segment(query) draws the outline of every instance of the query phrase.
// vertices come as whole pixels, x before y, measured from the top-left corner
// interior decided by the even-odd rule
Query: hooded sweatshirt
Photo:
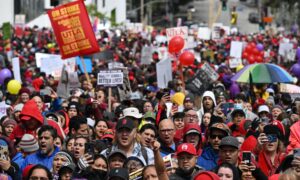
[[[214,93],[211,91],[205,91],[203,94],[201,103],[201,107],[199,111],[197,112],[199,117],[200,122],[199,120],[200,123],[202,119],[202,115],[203,116],[205,112],[204,113],[203,101],[204,97],[209,97],[213,100],[214,106],[215,108],[217,104],[216,101]]]
[[[43,117],[39,110],[37,105],[35,101],[34,100],[30,100],[26,102],[20,114],[20,124],[19,124],[15,127],[13,131],[9,137],[12,140],[20,140],[25,133],[30,134],[36,137],[36,129],[27,129],[24,124],[24,122],[28,121],[31,119],[33,119],[37,121],[38,123],[38,127],[40,127],[43,123]]]

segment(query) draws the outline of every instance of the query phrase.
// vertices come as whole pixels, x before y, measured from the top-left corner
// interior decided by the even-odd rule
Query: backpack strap
[[[148,159],[148,154],[146,148],[142,146],[141,148],[141,152],[144,159],[145,159],[146,165],[149,165],[148,162],[149,164]]]

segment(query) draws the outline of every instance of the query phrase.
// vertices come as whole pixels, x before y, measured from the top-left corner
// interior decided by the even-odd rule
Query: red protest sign
[[[70,57],[86,55],[95,53],[99,51],[99,47],[94,34],[88,15],[87,11],[83,2],[83,0],[80,0],[73,2],[62,5],[50,10],[47,12],[49,17],[57,40],[60,50],[63,59],[70,58]]]

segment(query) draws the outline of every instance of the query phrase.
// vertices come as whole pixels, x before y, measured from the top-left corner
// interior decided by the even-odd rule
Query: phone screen
[[[94,144],[92,143],[85,143],[85,153],[87,153],[93,156],[93,158],[95,153],[94,148]]]
[[[246,151],[242,153],[242,162],[243,160],[246,164],[250,165],[251,163],[251,152]]]

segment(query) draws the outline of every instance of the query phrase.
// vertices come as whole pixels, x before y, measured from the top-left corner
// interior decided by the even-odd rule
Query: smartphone
[[[294,153],[292,154],[296,157],[300,157],[300,148],[296,148],[298,149],[294,149],[293,151]]]
[[[48,89],[41,89],[40,91],[40,95],[43,96],[47,95],[50,96],[51,95],[51,91]]]
[[[232,103],[225,103],[221,105],[221,108],[224,114],[226,115],[234,109],[234,104]]]
[[[269,134],[267,136],[269,144],[270,143],[278,141],[277,140],[277,135],[275,134]]]
[[[246,151],[242,152],[242,161],[246,163],[247,165],[251,165],[251,152],[249,151]]]
[[[86,153],[90,154],[93,158],[94,159],[95,150],[94,149],[94,144],[89,142],[87,143],[85,143],[85,153]]]

